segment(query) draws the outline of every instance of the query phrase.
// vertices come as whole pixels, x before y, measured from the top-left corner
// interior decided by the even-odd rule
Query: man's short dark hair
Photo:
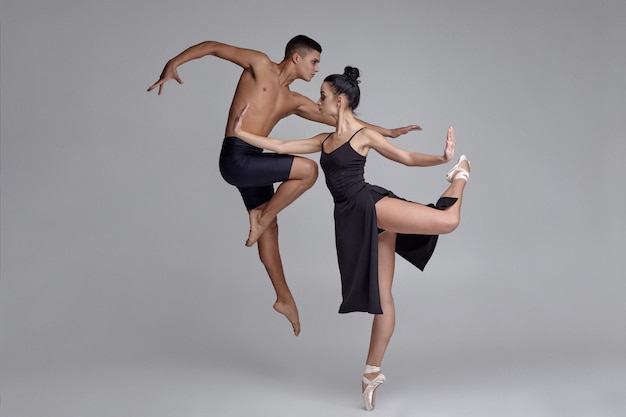
[[[295,51],[302,56],[306,55],[309,51],[314,50],[320,53],[322,52],[322,48],[320,44],[314,40],[304,35],[297,35],[290,40],[287,44],[285,50],[285,59],[288,59]]]

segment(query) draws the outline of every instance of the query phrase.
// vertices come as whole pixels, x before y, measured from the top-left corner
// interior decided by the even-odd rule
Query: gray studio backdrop
[[[322,78],[351,64],[362,71],[360,118],[387,127],[421,124],[424,129],[394,140],[400,147],[429,153],[442,152],[448,125],[456,127],[457,155],[468,154],[473,170],[463,207],[462,226],[442,239],[424,274],[398,259],[395,288],[399,322],[384,366],[408,381],[418,373],[432,376],[456,370],[574,367],[605,360],[623,364],[626,312],[624,274],[624,92],[626,5],[617,1],[417,1],[297,3],[279,0],[266,2],[152,1],[1,0],[1,260],[0,299],[2,388],[0,412],[36,403],[36,393],[20,403],[29,381],[61,374],[92,375],[104,369],[195,368],[241,372],[241,380],[276,369],[310,376],[335,370],[341,384],[356,381],[366,354],[370,318],[365,314],[337,315],[341,293],[334,249],[331,200],[322,175],[315,186],[279,216],[281,246],[286,274],[301,311],[302,335],[295,339],[286,320],[272,310],[273,292],[254,248],[244,248],[249,223],[237,190],[222,180],[217,165],[227,112],[240,70],[233,64],[208,57],[179,68],[184,84],[168,83],[161,96],[147,92],[167,60],[192,44],[211,39],[264,51],[278,62],[288,38],[303,32],[323,44],[320,72],[310,83],[296,81],[292,88],[316,100]],[[366,169],[367,179],[413,201],[432,202],[444,191],[447,166],[409,169],[372,154]],[[329,128],[293,117],[277,125],[273,137],[304,138]]]

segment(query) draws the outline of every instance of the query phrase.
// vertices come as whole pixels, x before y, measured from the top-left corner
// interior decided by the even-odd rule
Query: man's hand
[[[176,80],[179,84],[183,84],[183,82],[179,76],[176,67],[169,61],[164,68],[160,76],[160,79],[148,88],[147,91],[149,92],[158,86],[159,87],[158,91],[158,95],[161,95],[162,90],[164,84],[168,81],[172,79]]]
[[[396,138],[400,136],[416,130],[422,130],[421,126],[417,125],[411,125],[407,126],[398,128],[390,129],[388,134],[387,136],[391,138]]]

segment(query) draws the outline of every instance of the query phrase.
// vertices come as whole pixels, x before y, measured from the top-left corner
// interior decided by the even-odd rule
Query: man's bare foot
[[[248,238],[245,244],[248,248],[254,245],[265,231],[271,222],[269,223],[263,223],[260,221],[262,210],[260,209],[254,209],[249,211],[250,229]]]
[[[300,327],[299,316],[297,308],[295,304],[296,303],[290,304],[284,302],[278,301],[272,306],[276,311],[284,315],[288,319],[292,326],[295,336],[298,336],[300,333]]]

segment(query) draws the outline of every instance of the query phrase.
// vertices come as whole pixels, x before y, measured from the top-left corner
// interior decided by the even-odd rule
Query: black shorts
[[[253,209],[268,202],[274,194],[273,183],[286,181],[289,177],[293,162],[294,156],[271,153],[266,153],[261,149],[253,146],[236,137],[226,137],[223,142],[219,160],[219,166],[222,176],[228,183],[237,187],[240,192],[247,210]]]

